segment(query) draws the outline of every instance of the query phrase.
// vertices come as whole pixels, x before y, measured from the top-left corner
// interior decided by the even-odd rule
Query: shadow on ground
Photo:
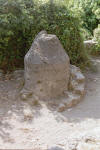
[[[70,122],[80,122],[85,120],[86,119],[100,119],[100,71],[98,68],[98,71],[94,73],[92,73],[89,71],[88,70],[85,74],[86,78],[86,95],[82,101],[77,105],[61,113],[59,113],[55,110],[57,109],[53,109],[46,104],[48,103],[43,102],[36,106],[32,106],[32,103],[28,102],[21,101],[18,97],[18,95],[20,87],[20,83],[17,81],[4,81],[6,82],[0,81],[0,138],[5,142],[9,142],[13,143],[15,142],[11,135],[12,129],[15,128],[16,123],[13,123],[14,119],[15,120],[21,123],[26,122],[30,124],[32,123],[33,124],[35,119],[42,117],[42,110],[44,107],[45,106],[48,111],[52,114],[57,122],[65,121]],[[96,63],[98,64],[97,67],[100,68],[100,62]]]

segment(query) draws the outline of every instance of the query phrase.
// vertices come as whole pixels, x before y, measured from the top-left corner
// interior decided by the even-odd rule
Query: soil
[[[96,71],[87,70],[84,74],[86,77],[86,94],[82,101],[78,104],[72,108],[68,109],[62,113],[55,110],[50,109],[46,103],[44,102],[33,104],[29,101],[22,101],[18,98],[18,94],[22,86],[22,78],[16,79],[7,79],[7,77],[3,80],[0,81],[0,149],[39,149],[44,150],[48,149],[57,150],[100,150],[100,58],[95,58],[92,60],[95,65]]]

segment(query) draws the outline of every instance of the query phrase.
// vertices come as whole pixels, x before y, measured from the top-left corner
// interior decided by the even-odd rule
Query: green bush
[[[94,36],[95,40],[100,41],[100,25],[99,23],[98,28],[97,27],[94,31]]]
[[[90,31],[84,28],[81,28],[81,34],[83,37],[84,42],[85,40],[89,40],[93,39],[93,34],[92,36],[91,32],[88,32]]]
[[[98,28],[97,27],[94,31],[94,40],[98,42],[97,43],[94,51],[96,55],[100,54],[100,25],[99,23]]]
[[[93,31],[96,27],[97,29],[97,27],[100,22],[100,0],[76,0],[72,2],[70,6],[71,9],[73,9],[73,11],[76,10],[76,12],[80,18],[81,20],[81,24],[83,31],[83,36],[88,39],[92,39],[91,38],[93,35]],[[90,34],[90,38],[89,36]]]
[[[57,1],[50,0],[44,3],[42,1],[28,0],[0,0],[0,19],[1,17],[0,24],[0,68],[6,70],[4,71],[11,70],[12,70],[17,67],[23,67],[23,59],[31,44],[37,33],[41,31],[42,30],[47,30],[48,33],[56,34],[60,40],[68,54],[69,54],[71,61],[72,64],[77,64],[79,67],[79,65],[87,63],[88,58],[84,50],[82,36],[81,38],[80,29],[80,25],[79,23],[80,21],[77,16],[76,16],[65,6],[63,2],[61,3]]]

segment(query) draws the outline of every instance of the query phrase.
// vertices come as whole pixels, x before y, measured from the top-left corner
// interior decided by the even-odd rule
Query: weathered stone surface
[[[65,111],[66,107],[67,106],[63,103],[61,103],[58,108],[58,112],[62,112]]]
[[[78,67],[71,65],[70,64],[69,58],[62,46],[59,40],[56,36],[56,35],[47,34],[46,31],[41,31],[36,37],[30,49],[26,55],[24,60],[25,68],[24,74],[25,82],[24,86],[21,92],[20,92],[22,100],[26,100],[29,98],[33,101],[37,99],[37,101],[42,100],[46,100],[48,104],[53,106],[55,110],[56,106],[57,107],[57,111],[61,112],[66,110],[66,108],[69,108],[76,104],[80,101],[83,96],[85,92],[85,78]]]
[[[18,79],[23,77],[24,75],[24,70],[18,70],[14,71],[12,75],[14,79]]]
[[[70,65],[70,75],[69,84],[68,88],[69,87],[68,91],[66,91],[66,98],[62,99],[62,103],[60,105],[59,103],[58,111],[61,112],[66,110],[66,108],[70,108],[80,102],[80,101],[83,97],[85,93],[85,78],[81,72],[79,68],[73,65]]]
[[[62,46],[59,40],[56,36],[57,35],[52,35],[48,34],[44,31],[41,31],[36,37],[30,49],[26,55],[24,60],[25,68],[25,83],[24,88],[21,92],[22,96],[24,93],[24,98],[26,92],[26,98],[29,93],[32,93],[40,98],[47,99],[59,97],[64,95],[64,91],[68,90],[68,85],[70,73],[70,65],[69,58]]]
[[[73,65],[71,65],[70,68],[70,75],[69,86],[69,90],[73,91],[75,94],[79,94],[83,96],[85,91],[85,78],[81,72],[79,68]]]

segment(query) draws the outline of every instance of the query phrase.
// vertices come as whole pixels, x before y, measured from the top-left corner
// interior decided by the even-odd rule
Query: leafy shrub
[[[95,40],[100,41],[100,25],[99,23],[98,28],[97,27],[94,31],[94,36]]]
[[[97,27],[94,31],[94,40],[98,41],[97,42],[94,52],[96,53],[94,54],[100,54],[100,25],[99,23],[98,28]]]
[[[83,37],[84,42],[85,40],[89,40],[93,39],[93,37],[91,33],[92,32],[88,32],[90,31],[84,28],[81,28],[81,34]]]
[[[37,0],[19,0],[15,1],[9,0],[0,0],[0,19],[1,17],[0,24],[0,65],[1,69],[7,70],[11,70],[15,68],[16,67],[23,67],[23,59],[31,44],[33,39],[35,38],[36,34],[42,30],[47,30],[48,33],[56,34],[62,43],[65,49],[69,55],[71,60],[71,63],[79,65],[82,63],[86,63],[88,59],[87,58],[85,51],[84,52],[83,41],[80,32],[80,26],[78,17],[73,14],[64,4],[65,3],[53,2],[53,0],[49,0],[49,1],[44,3],[41,1]]]
[[[83,35],[84,37],[89,39],[89,37],[90,39],[92,35],[93,37],[93,31],[96,27],[97,29],[97,27],[100,22],[100,0],[76,0],[76,2],[75,0],[73,4],[72,2],[70,7],[75,10],[77,10],[77,13],[81,20],[81,23],[84,35]],[[87,36],[90,35],[90,37]]]

